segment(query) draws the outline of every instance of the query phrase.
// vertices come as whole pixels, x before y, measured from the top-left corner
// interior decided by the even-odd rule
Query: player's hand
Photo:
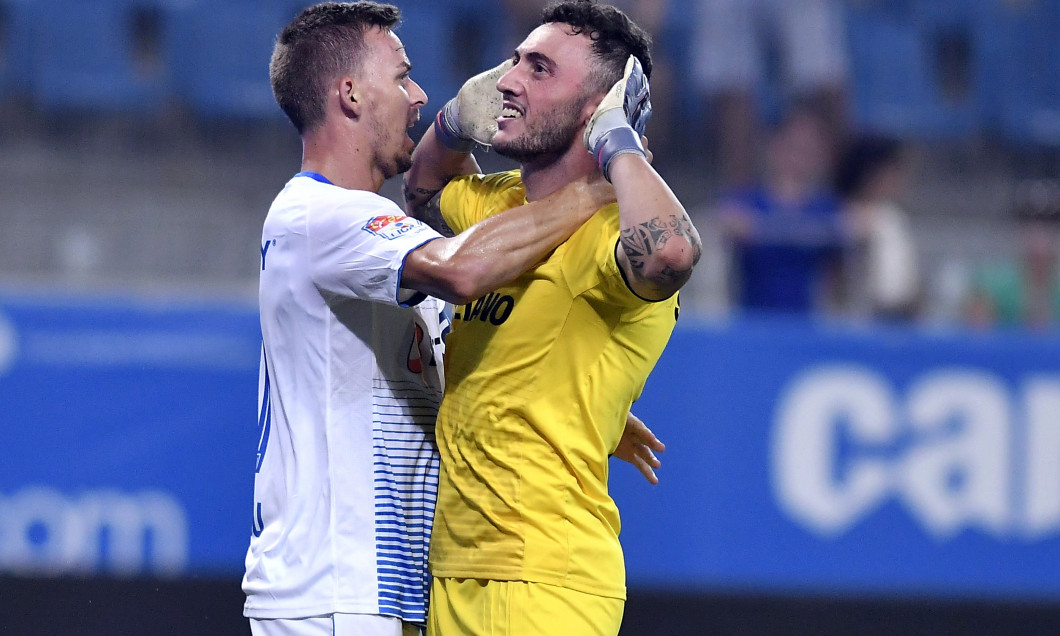
[[[649,84],[636,57],[631,55],[627,61],[623,76],[607,93],[588,122],[583,139],[586,148],[595,158],[606,179],[610,180],[609,167],[612,160],[621,154],[634,153],[647,158],[647,154],[641,139],[652,113]]]
[[[500,77],[512,68],[513,62],[510,58],[494,68],[479,74],[466,81],[458,92],[457,96],[450,100],[438,114],[435,123],[437,137],[446,147],[459,152],[470,152],[476,143],[486,146],[491,145],[492,139],[497,130],[497,118],[502,114],[503,98],[496,85]]]
[[[665,452],[665,446],[640,419],[630,412],[627,416],[626,425],[618,446],[612,455],[635,466],[653,486],[659,482],[654,470],[661,467],[661,463],[653,452]]]

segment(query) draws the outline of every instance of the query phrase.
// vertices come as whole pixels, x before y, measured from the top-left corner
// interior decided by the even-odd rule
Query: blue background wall
[[[1060,338],[1035,334],[873,329],[783,320],[744,318],[723,323],[681,324],[634,410],[669,444],[659,486],[649,486],[631,466],[613,462],[613,492],[621,507],[630,587],[702,590],[1060,600],[1060,580],[1055,575],[1060,543]],[[12,574],[117,574],[239,577],[249,533],[259,334],[254,306],[149,302],[118,298],[44,298],[0,296],[0,410],[7,425],[0,428],[0,570]]]
[[[742,319],[725,324],[678,330],[636,408],[668,444],[658,488],[644,486],[631,468],[615,467],[612,491],[622,508],[629,578],[632,585],[822,593],[1060,599],[1057,576],[1060,470],[1057,435],[1060,430],[1060,342],[1053,336],[824,326],[799,321]]]

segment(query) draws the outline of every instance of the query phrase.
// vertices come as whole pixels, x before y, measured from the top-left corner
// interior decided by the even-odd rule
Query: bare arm
[[[412,166],[405,176],[404,194],[407,214],[433,225],[440,217],[430,204],[436,194],[454,177],[481,172],[478,164],[471,152],[476,143],[488,146],[497,130],[497,119],[502,113],[502,97],[497,88],[497,81],[512,65],[510,58],[493,68],[469,78],[461,87],[456,96],[445,104],[414,150]]]
[[[436,196],[450,180],[458,176],[480,173],[480,167],[472,154],[453,151],[443,145],[437,138],[434,126],[429,126],[414,151],[412,167],[404,175],[403,191],[406,213],[411,216],[427,223],[440,232],[446,235],[452,235],[442,220],[437,206],[433,204]]]
[[[645,299],[660,300],[675,294],[690,277],[693,268],[701,256],[701,243],[699,235],[682,205],[665,182],[644,157],[633,154],[624,154],[615,158],[610,168],[619,206],[621,234],[620,245],[616,251],[616,257],[633,291]]]
[[[418,290],[457,304],[465,304],[511,281],[536,264],[572,234],[599,209],[615,201],[614,189],[599,174],[591,178],[576,180],[543,199],[508,210],[479,222],[456,236],[432,241],[413,251],[406,261],[402,276],[402,287]]]

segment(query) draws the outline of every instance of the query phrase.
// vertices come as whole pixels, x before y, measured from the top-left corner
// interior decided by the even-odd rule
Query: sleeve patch
[[[402,215],[383,215],[372,218],[363,226],[363,230],[384,239],[393,240],[412,232],[418,232],[428,227],[415,219]]]

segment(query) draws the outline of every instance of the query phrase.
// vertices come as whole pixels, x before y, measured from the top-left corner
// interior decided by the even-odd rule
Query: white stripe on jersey
[[[438,409],[437,395],[414,382],[388,383],[377,380],[373,388],[373,398],[377,564],[379,576],[379,605],[381,613],[402,616],[409,622],[422,623],[426,622],[426,608],[422,600],[428,596],[430,584],[426,560],[437,492],[439,461],[435,448],[434,427]]]

